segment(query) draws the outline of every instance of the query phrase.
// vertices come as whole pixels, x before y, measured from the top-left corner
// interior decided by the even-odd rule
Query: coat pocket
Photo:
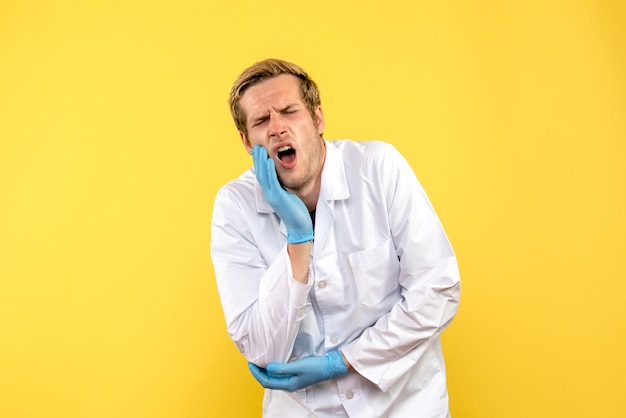
[[[379,303],[398,288],[399,284],[399,273],[400,269],[399,262],[392,239],[388,239],[383,244],[353,253],[348,254],[348,259],[359,293],[361,303],[365,305],[374,305]]]

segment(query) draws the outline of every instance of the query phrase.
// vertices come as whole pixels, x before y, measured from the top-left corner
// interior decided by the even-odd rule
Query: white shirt
[[[286,227],[264,198],[252,168],[220,189],[215,200],[212,224],[212,257],[229,335],[248,360],[263,368],[270,362],[285,362],[304,357],[320,355],[339,348],[356,371],[336,380],[319,383],[295,392],[266,390],[263,405],[264,417],[447,417],[449,413],[444,361],[440,343],[440,334],[457,312],[460,290],[459,273],[454,252],[424,191],[407,162],[393,146],[379,141],[359,142],[325,140],[326,154],[316,212],[315,234],[307,285],[293,280],[286,245]]]

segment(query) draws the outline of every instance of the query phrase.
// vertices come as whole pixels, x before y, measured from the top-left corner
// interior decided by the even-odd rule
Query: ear
[[[252,155],[252,147],[249,141],[243,132],[239,132],[242,143],[249,155]]]
[[[317,124],[318,133],[322,136],[325,126],[324,118],[322,109],[319,105],[315,112],[315,116]]]

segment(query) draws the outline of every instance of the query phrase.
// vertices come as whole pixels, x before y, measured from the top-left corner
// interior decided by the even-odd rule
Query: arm
[[[249,223],[262,223],[261,215],[276,221],[273,213],[258,214],[255,207],[244,210],[237,203],[237,196],[224,193],[218,194],[214,209],[212,236],[212,252],[219,289],[230,335],[249,361],[264,367],[269,361],[286,361],[291,353],[300,322],[312,308],[307,298],[311,287],[310,283],[309,262],[313,232],[312,223],[307,209],[298,197],[284,190],[279,184],[273,162],[264,148],[257,145],[253,150],[253,157],[256,177],[265,198],[286,226],[288,243],[271,265],[266,264],[267,247],[281,245],[274,239],[279,225],[263,223],[263,227]],[[257,229],[257,237],[250,232]]]
[[[309,213],[303,202],[295,195],[285,190],[279,183],[273,159],[269,158],[265,148],[257,144],[252,151],[256,177],[262,189],[265,198],[284,223],[287,229],[288,252],[290,256],[292,270],[297,281],[304,283],[309,266],[311,243],[313,239],[313,228]]]
[[[293,279],[303,284],[307,284],[311,249],[312,245],[312,241],[296,244],[287,244],[287,250],[291,265],[293,275]]]
[[[426,195],[405,159],[394,148],[386,148],[384,163],[380,168],[382,189],[388,212],[389,225],[400,263],[399,283],[401,287],[401,297],[387,314],[383,315],[375,324],[364,331],[361,336],[341,349],[343,355],[355,370],[383,390],[387,389],[413,367],[429,347],[431,340],[437,339],[453,318],[457,311],[460,289],[458,268],[455,256],[442,227]]]
[[[258,222],[254,201],[246,205],[239,194],[226,187],[218,193],[214,203],[211,239],[211,254],[216,276],[218,289],[225,317],[228,333],[240,351],[250,361],[262,366],[273,361],[288,361],[301,322],[311,309],[308,295],[311,288],[308,269],[304,274],[306,278],[304,284],[294,279],[287,247],[281,234],[272,239],[266,237],[263,248],[259,248],[259,229],[249,223]],[[278,229],[278,222],[269,226]]]

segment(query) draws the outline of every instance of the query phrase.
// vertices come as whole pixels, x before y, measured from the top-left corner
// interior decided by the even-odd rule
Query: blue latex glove
[[[277,177],[274,161],[268,157],[267,150],[258,144],[253,147],[252,153],[256,176],[266,199],[285,224],[287,229],[287,237],[288,243],[294,244],[306,242],[313,240],[313,227],[310,215],[305,205],[296,195],[285,190],[280,184]]]
[[[268,364],[267,368],[263,369],[249,362],[249,368],[252,374],[261,385],[266,388],[284,390],[292,392],[322,381],[334,379],[348,374],[348,368],[343,359],[343,357],[339,351],[335,350],[324,356],[311,357],[305,358],[288,363],[272,363]]]

